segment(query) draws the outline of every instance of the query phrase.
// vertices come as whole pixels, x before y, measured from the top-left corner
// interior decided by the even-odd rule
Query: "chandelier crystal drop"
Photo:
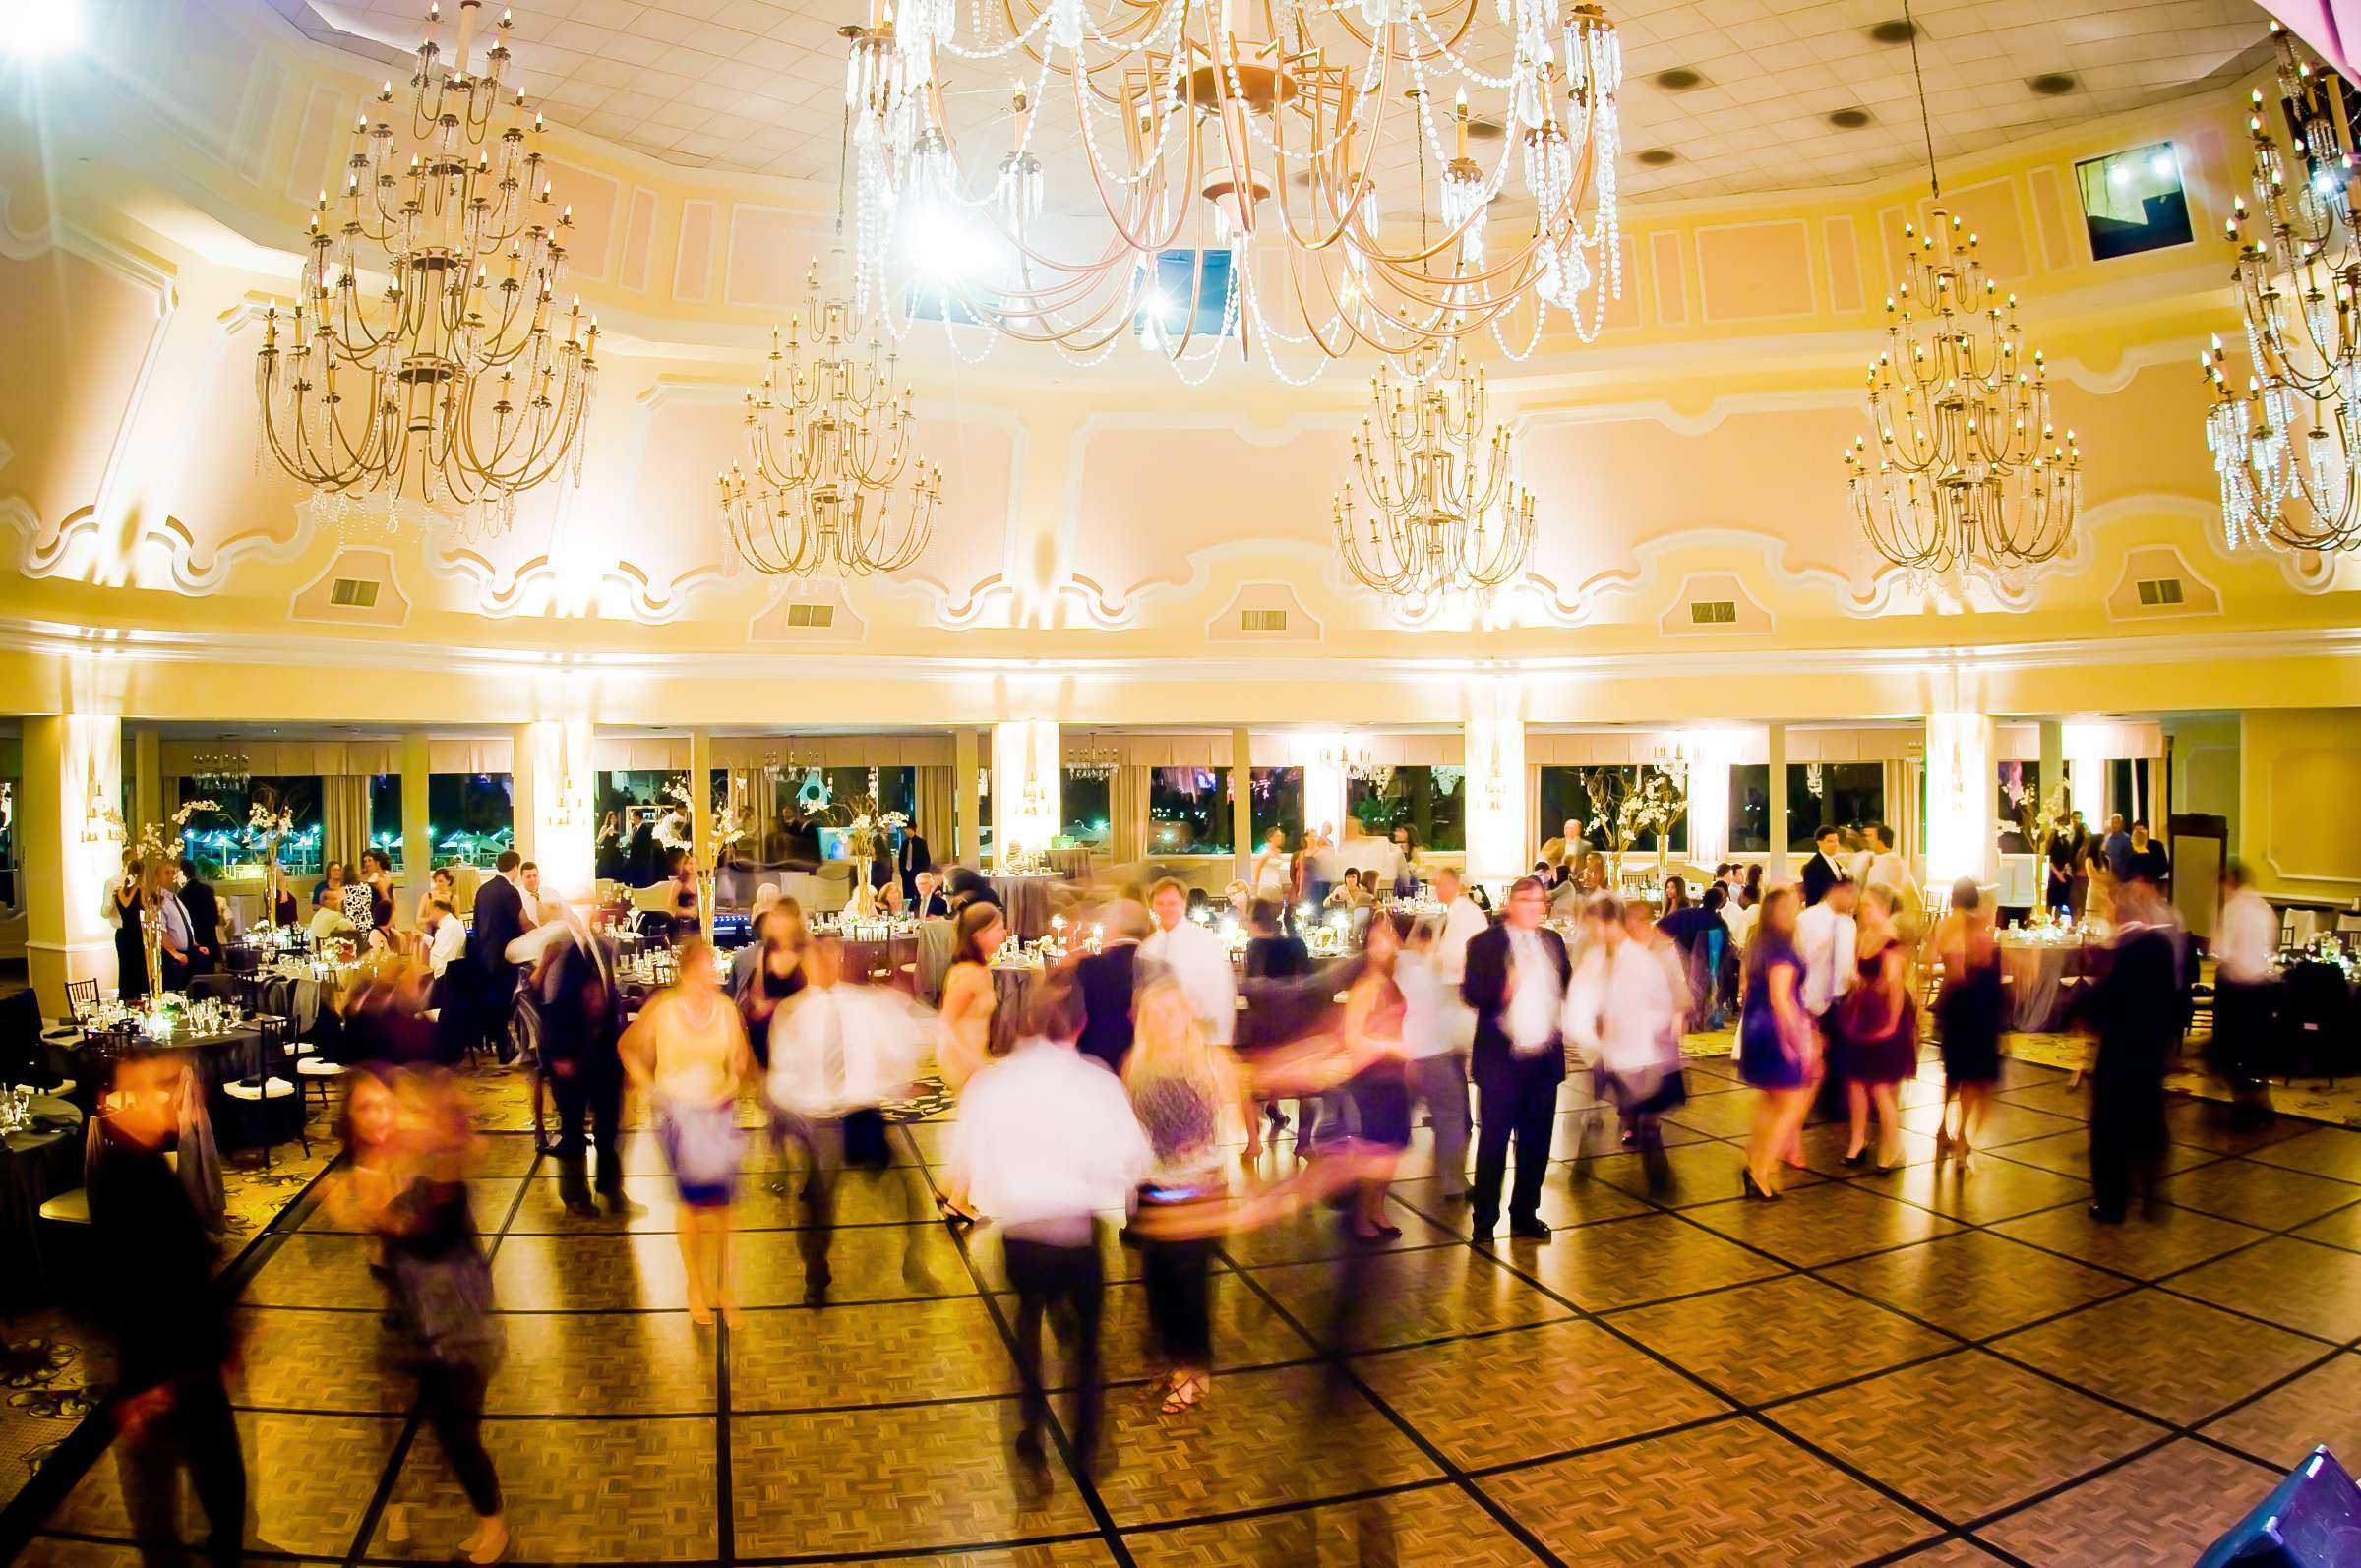
[[[2355,298],[2361,291],[2361,221],[2354,210],[2355,149],[2334,102],[2341,79],[2300,57],[2290,36],[2274,22],[2277,93],[2294,153],[2294,169],[2269,125],[2263,91],[2253,92],[2250,123],[2255,207],[2239,198],[2224,230],[2240,247],[2232,277],[2242,313],[2250,371],[2242,388],[2234,386],[2229,357],[2217,335],[2201,359],[2216,397],[2206,428],[2220,485],[2224,534],[2229,545],[2273,545],[2306,552],[2361,549],[2361,324]],[[2250,238],[2250,221],[2265,232]]]
[[[1866,373],[1870,417],[1877,444],[1860,437],[1845,455],[1852,501],[1867,541],[1886,562],[1929,576],[1984,571],[2011,586],[2028,569],[2056,558],[2073,539],[2081,503],[2080,453],[2070,430],[2060,439],[2052,426],[2042,354],[2025,352],[2014,293],[2002,300],[1976,258],[1976,237],[1939,205],[1927,234],[1906,224],[1907,273],[1887,303],[1888,342]]]
[[[856,576],[900,571],[913,563],[930,542],[941,490],[941,468],[910,452],[915,423],[909,388],[894,381],[897,356],[873,329],[860,343],[861,317],[850,300],[822,295],[817,262],[808,274],[806,311],[790,321],[783,345],[777,329],[761,387],[745,394],[752,472],[735,463],[719,480],[721,514],[740,559],[764,574]]]
[[[1343,564],[1357,581],[1380,594],[1420,607],[1443,596],[1488,591],[1519,577],[1526,569],[1535,535],[1533,495],[1513,480],[1509,430],[1487,425],[1484,374],[1468,366],[1457,345],[1448,341],[1415,350],[1406,369],[1382,363],[1370,380],[1374,408],[1353,440],[1353,467],[1369,509],[1363,521],[1356,522],[1352,484],[1339,490],[1334,506],[1336,541]]]
[[[847,103],[852,133],[854,303],[881,307],[898,335],[925,313],[1094,360],[1127,333],[1195,381],[1230,341],[1295,383],[1363,345],[1396,362],[1435,342],[1538,333],[1549,309],[1566,310],[1581,340],[1593,339],[1621,284],[1616,179],[1621,54],[1612,22],[1581,0],[1024,0],[962,11],[955,0],[873,1],[867,25],[848,28]],[[1470,94],[1485,101],[1500,151],[1481,162],[1470,154]],[[945,85],[979,66],[1018,75],[1008,97]],[[1435,92],[1457,87],[1457,110],[1448,122],[1433,113]],[[1521,183],[1515,216],[1491,204]]]
[[[583,317],[577,300],[562,305],[571,209],[553,209],[541,151],[526,149],[542,125],[517,92],[503,111],[500,94],[511,18],[504,11],[480,74],[469,70],[482,0],[460,0],[456,44],[448,64],[433,34],[441,16],[433,5],[410,82],[408,156],[395,143],[393,82],[377,95],[386,119],[361,114],[345,188],[333,208],[325,190],[310,223],[298,293],[289,313],[270,310],[257,365],[260,440],[282,469],[351,514],[354,498],[383,498],[389,529],[402,516],[404,503],[448,510],[463,533],[503,531],[513,523],[516,497],[569,469],[579,483],[584,426],[595,395],[597,320]]]

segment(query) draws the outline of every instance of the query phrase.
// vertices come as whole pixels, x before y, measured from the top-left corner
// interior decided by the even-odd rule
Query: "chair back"
[[[237,995],[241,981],[237,975],[223,973],[208,973],[192,976],[187,983],[187,994],[193,1000],[229,999]]]
[[[241,945],[231,945],[226,951],[226,966],[229,973],[234,976],[249,974],[259,969],[262,955],[254,948]]]
[[[95,978],[68,981],[65,989],[69,1020],[80,1023],[95,1012],[99,1000],[98,984]]]

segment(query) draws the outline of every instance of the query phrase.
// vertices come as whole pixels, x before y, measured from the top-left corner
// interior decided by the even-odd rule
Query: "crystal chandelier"
[[[1873,456],[1862,437],[1845,455],[1851,498],[1866,540],[1887,563],[1927,575],[1982,571],[2012,585],[2027,570],[2057,557],[2073,539],[2081,502],[2080,454],[2070,430],[2061,445],[2053,428],[2041,353],[2025,357],[2014,293],[2002,300],[1976,258],[1977,238],[1942,206],[1923,78],[1918,92],[1935,206],[1928,233],[1905,225],[1906,273],[1886,302],[1889,341],[1867,372],[1870,418],[1879,443]]]
[[[199,793],[206,795],[244,793],[251,779],[251,763],[246,754],[218,752],[199,754],[191,758],[191,776]]]
[[[1120,766],[1121,754],[1115,745],[1094,733],[1079,747],[1069,746],[1065,753],[1064,769],[1076,779],[1096,781],[1114,778]]]
[[[1406,372],[1382,363],[1370,381],[1375,408],[1352,443],[1355,471],[1370,505],[1364,527],[1356,526],[1351,484],[1339,490],[1334,506],[1336,540],[1344,565],[1357,581],[1378,593],[1419,605],[1438,596],[1494,589],[1524,573],[1534,540],[1534,496],[1511,478],[1510,433],[1505,426],[1487,428],[1483,371],[1468,368],[1456,342],[1413,349]]]
[[[527,151],[521,92],[502,126],[499,82],[510,53],[496,37],[480,76],[467,69],[482,0],[460,0],[457,44],[448,69],[432,35],[440,6],[429,6],[429,35],[416,53],[410,134],[419,149],[402,162],[391,120],[360,119],[339,219],[322,192],[283,346],[280,312],[270,310],[256,369],[261,440],[283,470],[334,502],[338,518],[349,521],[353,496],[383,494],[389,529],[399,520],[401,499],[453,509],[463,532],[499,532],[513,523],[515,497],[571,467],[579,483],[583,426],[595,392],[597,322],[556,302],[565,278],[570,208],[551,220],[542,153]],[[390,80],[377,101],[394,103]]]
[[[1621,287],[1616,177],[1621,52],[1613,26],[1595,4],[1541,0],[1025,0],[963,14],[955,0],[873,0],[868,26],[846,28],[857,200],[857,295],[916,306],[1095,363],[1125,333],[1198,380],[1230,339],[1297,382],[1363,343],[1388,356],[1487,332],[1520,356],[1538,342],[1550,306],[1564,310],[1585,342]],[[1007,61],[1021,74],[1001,113],[944,86],[958,63]],[[1489,96],[1502,150],[1488,167],[1470,156],[1469,90]],[[1532,207],[1529,221],[1487,220],[1491,202],[1515,188]],[[1436,89],[1458,88],[1451,119],[1435,114]]]
[[[2217,399],[2208,418],[2208,438],[2220,483],[2224,533],[2232,548],[2248,542],[2313,551],[2361,549],[2361,322],[2356,321],[2355,291],[2361,288],[2361,224],[2352,206],[2354,141],[2334,98],[2343,90],[2340,79],[2300,59],[2290,36],[2273,22],[2278,94],[2302,172],[2290,184],[2288,160],[2266,123],[2264,93],[2253,92],[2250,131],[2256,211],[2240,199],[2224,229],[2240,246],[2233,277],[2244,321],[2250,374],[2243,392],[2233,390],[2219,336],[2202,358]],[[2245,225],[2258,211],[2269,235],[2248,241]]]
[[[817,261],[807,277],[807,314],[791,319],[783,348],[776,329],[762,386],[745,396],[753,474],[735,465],[720,478],[721,511],[739,557],[762,573],[808,575],[826,571],[849,576],[900,571],[916,560],[931,538],[942,470],[909,452],[915,422],[908,386],[894,386],[895,355],[873,328],[864,346],[855,346],[861,317],[852,300],[822,297]],[[808,322],[813,336],[807,363],[803,333]]]

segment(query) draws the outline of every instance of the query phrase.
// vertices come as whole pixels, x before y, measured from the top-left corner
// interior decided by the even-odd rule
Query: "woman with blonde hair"
[[[980,900],[963,905],[954,923],[950,966],[944,978],[936,1051],[938,1070],[944,1086],[956,1093],[997,1052],[993,1024],[998,1001],[990,963],[1008,935],[1003,912],[992,902]],[[965,1187],[953,1177],[938,1189],[936,1203],[942,1216],[954,1225],[971,1224],[979,1217],[967,1206]]]
[[[1140,988],[1134,1002],[1135,1032],[1120,1072],[1154,1160],[1140,1188],[1134,1232],[1140,1244],[1151,1336],[1164,1366],[1162,1412],[1174,1416],[1199,1403],[1210,1392],[1210,1267],[1214,1243],[1197,1222],[1227,1199],[1229,1188],[1221,1138],[1223,1116],[1233,1109],[1249,1130],[1253,1125],[1245,1079],[1231,1052],[1207,1040],[1180,986],[1161,977]]]
[[[694,1323],[711,1324],[716,1309],[734,1324],[736,1309],[731,1252],[731,1225],[743,1137],[737,1123],[737,1096],[755,1069],[740,1012],[719,985],[712,948],[700,936],[688,935],[678,944],[676,982],[650,999],[618,1043],[630,1083],[649,1094],[659,1143],[674,1174],[680,1203],[679,1241],[688,1278],[689,1310]]]
[[[1745,1195],[1769,1200],[1779,1198],[1779,1166],[1796,1140],[1808,1113],[1821,1072],[1822,1047],[1817,1028],[1802,1002],[1803,962],[1795,946],[1799,894],[1793,883],[1769,888],[1762,901],[1757,925],[1746,950],[1739,1045],[1741,1080],[1762,1092],[1746,1151]]]
[[[1907,975],[1907,952],[1895,931],[1896,894],[1889,885],[1869,886],[1860,897],[1855,945],[1856,981],[1840,1002],[1843,1010],[1841,1066],[1848,1103],[1850,1137],[1845,1161],[1854,1166],[1870,1158],[1867,1142],[1870,1109],[1874,1106],[1881,1132],[1874,1163],[1880,1173],[1894,1169],[1902,1161],[1898,1098],[1899,1085],[1916,1072],[1918,1048],[1917,1009]]]

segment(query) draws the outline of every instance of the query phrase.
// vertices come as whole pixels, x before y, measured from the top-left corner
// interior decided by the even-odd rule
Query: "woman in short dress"
[[[1801,998],[1802,961],[1795,946],[1798,891],[1792,883],[1767,890],[1747,951],[1739,1041],[1741,1079],[1761,1092],[1747,1148],[1745,1195],[1765,1199],[1779,1198],[1780,1168],[1809,1112],[1821,1065],[1821,1042]]]
[[[1971,1169],[1973,1148],[2000,1074],[2000,1038],[2004,1000],[2000,957],[1991,916],[1972,877],[1961,877],[1952,890],[1950,910],[1936,930],[1934,941],[1943,979],[1936,1009],[1946,1078],[1944,1119],[1938,1130],[1938,1152],[1956,1153],[1963,1170]],[[1955,1097],[1960,1105],[1955,1128],[1950,1107]]]
[[[680,1203],[679,1241],[688,1278],[689,1309],[694,1322],[710,1325],[716,1309],[734,1323],[736,1311],[731,1254],[731,1223],[743,1139],[737,1120],[738,1092],[754,1068],[740,1012],[718,984],[712,948],[701,937],[689,936],[678,946],[676,982],[650,999],[622,1039],[622,1056],[633,1085],[648,1093],[656,1134],[675,1178]]]
[[[1388,1184],[1400,1155],[1411,1140],[1411,1100],[1406,1074],[1408,1002],[1395,977],[1396,963],[1413,922],[1407,911],[1376,911],[1365,929],[1363,962],[1347,995],[1341,1032],[1355,1067],[1342,1089],[1354,1111],[1356,1154],[1366,1163],[1357,1184],[1352,1230],[1363,1241],[1399,1237],[1401,1229],[1386,1222],[1384,1213]]]
[[[1895,893],[1889,886],[1870,886],[1860,897],[1856,944],[1857,982],[1844,999],[1842,1072],[1848,1102],[1850,1137],[1844,1163],[1854,1166],[1866,1162],[1869,1113],[1874,1105],[1881,1130],[1875,1165],[1881,1173],[1899,1166],[1903,1153],[1899,1132],[1898,1085],[1915,1073],[1917,1062],[1917,1012],[1907,975],[1907,954],[1894,930]]]
[[[938,1073],[945,1087],[956,1093],[995,1053],[993,1022],[998,1000],[990,963],[1008,935],[1001,909],[990,902],[978,901],[963,906],[953,926],[952,961],[944,977],[936,1053]],[[966,1206],[964,1190],[944,1188],[938,1190],[937,1203],[944,1218],[955,1224],[971,1223],[978,1217]]]

